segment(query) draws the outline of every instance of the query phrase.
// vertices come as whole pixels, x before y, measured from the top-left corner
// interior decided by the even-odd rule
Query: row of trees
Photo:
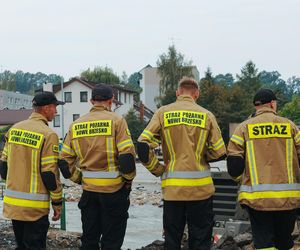
[[[24,72],[20,70],[14,73],[8,70],[4,70],[6,71],[0,73],[0,89],[11,91],[15,91],[26,94],[33,94],[35,89],[39,89],[44,82],[58,83],[61,81],[62,77],[58,75],[54,74],[50,74],[48,75],[44,73],[40,72],[35,73],[35,74],[27,72]]]

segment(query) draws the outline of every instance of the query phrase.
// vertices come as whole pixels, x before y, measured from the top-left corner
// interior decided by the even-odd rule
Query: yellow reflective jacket
[[[2,155],[2,160],[7,162],[8,166],[8,170],[6,182],[6,188],[4,200],[4,216],[11,219],[26,221],[34,221],[49,213],[50,199],[56,203],[60,203],[62,198],[62,186],[60,182],[59,173],[57,164],[58,156],[58,136],[53,130],[49,128],[46,118],[39,114],[34,112],[27,120],[15,124],[6,134],[6,143]],[[53,192],[49,192],[44,185],[40,173],[50,171],[55,175],[57,188]]]
[[[215,191],[210,172],[209,161],[214,160],[226,155],[226,151],[219,127],[213,114],[195,103],[193,99],[187,95],[182,95],[178,97],[176,102],[162,107],[156,111],[150,122],[138,139],[141,142],[146,142],[154,150],[161,142],[165,166],[161,165],[151,149],[148,163],[144,164],[149,171],[157,176],[161,176],[163,196],[165,200],[201,200],[209,198]]]
[[[122,174],[119,169],[118,155],[129,153],[135,157],[135,152],[134,147],[127,124],[124,118],[115,113],[110,111],[104,106],[98,104],[93,106],[89,113],[81,117],[71,124],[67,135],[64,141],[62,149],[62,158],[67,161],[72,175],[70,179],[76,182],[80,182],[78,173],[79,169],[82,174],[82,185],[84,190],[96,192],[105,192],[110,193],[115,192],[123,186],[125,180],[132,180],[136,174],[135,170],[127,174]]]
[[[241,123],[236,129],[230,140],[228,147],[228,155],[235,156],[239,156],[245,159],[245,168],[244,172],[240,178],[241,184],[238,199],[241,203],[249,206],[257,210],[287,210],[296,208],[300,200],[300,175],[298,157],[300,154],[300,132],[293,122],[285,118],[279,116],[270,108],[265,107],[256,112],[255,116]]]

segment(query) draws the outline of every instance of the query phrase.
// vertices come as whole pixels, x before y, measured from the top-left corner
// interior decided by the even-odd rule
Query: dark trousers
[[[81,239],[82,243],[81,250],[99,250],[99,241],[101,244],[101,250],[120,250],[123,243],[127,224],[128,214],[128,209],[130,204],[129,199],[129,190],[124,187],[114,193],[101,193],[86,191],[84,190],[80,201],[78,205],[81,210],[81,216],[83,233]]]
[[[15,236],[17,244],[17,250],[37,250],[46,249],[46,239],[49,226],[49,222],[48,215],[42,217],[36,221],[26,221],[12,220],[12,223]]]
[[[163,225],[165,233],[165,249],[170,250],[181,250],[181,242],[186,222],[188,226],[189,240],[189,250],[209,250],[211,247],[211,241],[213,225],[213,221],[212,198],[210,198],[206,200],[196,201],[164,201],[163,216]]]
[[[247,207],[249,214],[252,230],[254,245],[256,249],[270,248],[274,247],[280,250],[287,250],[292,248],[294,244],[291,235],[293,231],[295,223],[296,217],[296,210],[278,211],[260,211]]]

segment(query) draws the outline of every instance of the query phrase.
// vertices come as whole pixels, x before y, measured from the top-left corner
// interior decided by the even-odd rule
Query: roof
[[[111,84],[99,83],[91,81],[88,81],[82,78],[76,77],[74,78],[73,78],[68,81],[63,83],[64,87],[63,85],[64,88],[70,85],[71,84],[76,81],[81,83],[86,86],[92,89],[96,84],[100,84],[107,85],[114,89],[120,90],[124,92],[133,93],[137,93],[137,92],[133,90],[122,86],[117,84]],[[58,85],[53,85],[53,92],[56,93],[61,90],[61,84],[56,84]]]
[[[31,114],[33,111],[33,109],[24,109],[12,110],[6,109],[8,110],[0,110],[0,125],[12,125],[18,122],[28,119]]]

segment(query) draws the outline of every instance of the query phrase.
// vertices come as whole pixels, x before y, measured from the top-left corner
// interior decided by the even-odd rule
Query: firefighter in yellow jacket
[[[3,212],[4,216],[12,220],[13,228],[18,247],[17,249],[46,249],[46,237],[49,225],[48,215],[51,199],[54,212],[53,220],[59,220],[62,201],[62,186],[60,182],[57,162],[58,160],[58,137],[56,133],[48,127],[48,122],[53,120],[56,113],[56,106],[64,103],[57,100],[55,96],[52,92],[42,92],[37,94],[33,99],[33,105],[34,111],[29,119],[16,124],[6,133],[6,142],[0,163],[0,172],[2,179],[6,180],[6,189],[4,199]]]
[[[225,158],[226,154],[225,146],[223,141],[219,127],[213,114],[195,103],[196,100],[199,96],[198,84],[193,78],[184,78],[179,82],[179,86],[176,92],[177,97],[177,101],[173,103],[162,107],[156,111],[150,122],[139,138],[138,149],[139,158],[147,169],[156,176],[161,176],[164,203],[163,218],[163,225],[165,233],[165,249],[172,250],[180,249],[182,236],[187,221],[189,232],[189,249],[210,249],[213,223],[212,196],[215,190],[211,176],[209,162],[217,161]],[[157,147],[161,142],[165,166],[161,164],[154,154],[153,149]]]
[[[66,178],[69,178],[75,182],[82,182],[83,193],[80,201],[78,205],[81,210],[81,215],[83,232],[82,239],[82,249],[91,250],[98,250],[100,241],[102,250],[120,250],[125,234],[128,216],[129,200],[129,195],[131,188],[131,183],[136,174],[134,146],[125,119],[117,114],[111,111],[113,100],[113,93],[111,87],[99,84],[93,88],[91,103],[94,105],[89,113],[81,117],[71,124],[70,128],[62,147],[62,156],[65,162],[60,164],[61,170]]]
[[[254,245],[256,249],[291,249],[293,246],[293,241],[291,235],[295,222],[295,208],[299,205],[300,197],[300,178],[299,167],[300,145],[300,132],[293,122],[276,114],[277,104],[276,97],[270,89],[261,89],[255,94],[253,102],[257,112],[250,118],[239,125],[236,129],[230,140],[228,147],[228,154],[227,165],[229,174],[236,180],[241,182],[238,198],[239,202],[248,209],[254,240]]]

